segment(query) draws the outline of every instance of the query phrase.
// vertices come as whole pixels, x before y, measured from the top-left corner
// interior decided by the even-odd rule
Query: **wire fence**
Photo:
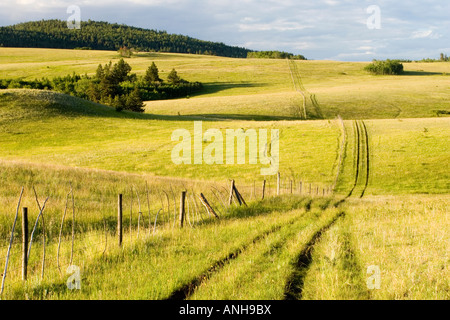
[[[9,235],[0,238],[0,269],[1,285],[0,298],[4,297],[5,293],[24,286],[29,281],[41,282],[50,279],[67,277],[67,267],[92,263],[112,250],[123,245],[129,246],[156,235],[161,228],[194,228],[211,219],[219,219],[227,214],[233,206],[247,206],[247,202],[256,201],[282,194],[293,194],[307,196],[330,196],[334,186],[320,185],[293,179],[281,179],[280,173],[276,179],[269,179],[246,185],[237,185],[233,179],[230,185],[215,183],[204,184],[201,188],[169,188],[150,191],[147,185],[138,187],[133,185],[126,189],[127,193],[121,194],[119,203],[117,199],[101,200],[117,204],[117,211],[109,214],[95,213],[88,217],[78,217],[77,208],[81,205],[71,185],[66,195],[63,208],[60,208],[60,216],[49,221],[44,208],[47,201],[52,202],[52,196],[48,195],[46,202],[41,202],[33,186],[35,203],[32,209],[40,213],[30,220],[31,234],[25,246],[23,240],[24,231],[19,222],[24,219],[18,214],[21,203],[20,197],[17,207],[16,222]],[[118,241],[119,231],[121,235]]]

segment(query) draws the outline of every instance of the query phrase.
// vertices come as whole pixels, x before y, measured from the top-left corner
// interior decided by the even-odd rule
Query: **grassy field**
[[[448,196],[377,196],[349,203],[345,217],[328,230],[314,250],[311,265],[305,277],[305,283],[302,299],[371,299],[394,300],[404,299],[421,300],[437,299],[448,300],[450,296],[450,289],[448,280],[450,276],[448,243],[449,241]],[[366,284],[369,275],[366,271],[369,266],[379,266],[381,285],[379,290],[368,290]]]
[[[436,110],[449,110],[450,63],[408,63],[402,76],[372,76],[361,70],[365,64],[327,61],[297,61],[297,67],[307,98],[314,94],[319,105],[306,101],[307,113],[311,119],[322,113],[324,119],[300,121],[302,98],[294,89],[288,63],[284,60],[237,59],[195,55],[143,53],[127,60],[138,74],[142,74],[153,60],[157,63],[163,78],[174,67],[184,79],[204,82],[206,91],[188,99],[147,102],[146,113],[115,112],[112,108],[53,92],[28,90],[0,90],[0,265],[4,265],[21,186],[26,187],[21,205],[30,208],[30,221],[34,222],[39,212],[33,191],[35,186],[41,205],[48,196],[45,212],[46,275],[40,280],[43,245],[43,224],[39,223],[30,260],[30,277],[25,287],[20,279],[20,216],[17,223],[4,299],[408,299],[449,299],[448,236],[450,228],[448,223],[450,140],[450,117],[437,117]],[[260,176],[261,164],[225,165],[175,165],[170,156],[177,143],[171,140],[172,131],[185,128],[193,135],[193,121],[202,121],[203,131],[214,128],[225,134],[226,129],[278,129],[280,133],[281,196],[276,197],[276,176]],[[74,72],[93,74],[97,66],[119,58],[116,52],[37,49],[0,48],[0,71],[3,78],[54,77]],[[65,269],[70,264],[72,223],[75,237],[73,263],[82,268],[82,291],[67,291]],[[120,250],[116,237],[117,196],[120,192],[124,195],[124,245]],[[185,229],[178,228],[179,197],[182,190],[188,190],[188,213]],[[230,179],[234,179],[248,206],[228,205]],[[371,290],[367,286],[367,268],[374,265],[381,269],[381,289]],[[204,193],[221,218],[215,220],[198,201],[198,193]],[[56,264],[59,233],[66,203],[67,215],[63,228],[59,270]],[[70,189],[74,193],[75,221],[72,217]],[[265,200],[261,202],[263,178],[267,180]],[[210,143],[202,139],[203,151]]]
[[[300,104],[301,96],[295,95],[287,60],[241,59],[180,54],[140,53],[127,60],[135,73],[142,75],[151,63],[156,62],[163,79],[174,67],[182,77],[189,81],[199,81],[205,84],[204,92],[188,99],[179,99],[175,101],[156,101],[147,103],[147,112],[152,114],[167,115],[206,115],[225,118],[247,120],[262,120],[298,118],[294,107]],[[316,95],[323,116],[328,119],[333,119],[339,114],[345,119],[371,119],[435,117],[437,110],[450,111],[450,94],[448,90],[450,83],[450,63],[405,63],[405,74],[401,76],[373,76],[362,70],[366,63],[323,61],[296,61],[305,89],[310,93]],[[68,75],[73,72],[93,75],[98,65],[119,59],[119,55],[114,52],[102,51],[0,48],[0,71],[3,78],[19,78],[30,79]],[[314,111],[308,99],[308,113],[314,116]]]

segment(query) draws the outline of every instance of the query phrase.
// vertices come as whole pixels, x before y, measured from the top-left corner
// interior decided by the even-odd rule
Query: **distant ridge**
[[[117,50],[123,46],[141,51],[201,54],[240,58],[247,58],[247,53],[252,51],[245,48],[230,46],[220,43],[201,40],[182,35],[170,34],[164,31],[145,29],[114,23],[90,21],[81,22],[81,30],[71,30],[67,28],[67,22],[59,20],[42,20],[22,23],[4,27],[0,27],[0,46],[9,47],[23,47],[69,49],[81,48],[97,50]]]

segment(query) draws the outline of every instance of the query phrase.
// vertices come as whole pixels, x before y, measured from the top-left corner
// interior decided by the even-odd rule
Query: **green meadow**
[[[363,71],[364,63],[324,61],[296,61],[305,96],[307,120],[301,119],[302,96],[294,88],[288,60],[240,59],[183,54],[139,53],[126,60],[137,74],[143,74],[153,60],[164,79],[173,67],[183,79],[204,83],[204,92],[181,99],[146,102],[146,113],[116,112],[113,108],[54,92],[25,89],[0,89],[0,266],[4,266],[21,187],[25,188],[21,206],[29,207],[32,226],[39,213],[33,187],[41,204],[49,197],[44,214],[46,223],[38,222],[30,261],[29,280],[24,284],[20,278],[20,213],[18,218],[3,298],[10,299],[329,299],[450,299],[448,259],[448,211],[450,182],[450,120],[444,113],[450,111],[450,63],[405,63],[405,74],[398,76],[374,76]],[[270,166],[262,163],[248,164],[250,144],[246,143],[246,164],[174,164],[171,151],[180,143],[171,139],[174,130],[187,129],[194,140],[194,121],[201,121],[203,130],[218,129],[224,136],[227,129],[279,130],[279,167],[281,187],[277,197],[277,176],[261,176],[261,169]],[[73,73],[93,75],[98,65],[119,59],[118,53],[105,51],[0,48],[0,73],[2,78],[27,79],[61,76]],[[74,291],[66,289],[67,269],[71,256],[82,272],[82,290]],[[118,193],[124,194],[124,245],[119,249],[116,234]],[[367,285],[367,268],[373,264],[381,268],[381,289],[370,290]],[[230,179],[234,179],[248,206],[239,206],[235,198],[229,205]],[[180,192],[187,189],[187,218],[183,230],[179,226]],[[204,194],[220,218],[214,218],[199,201],[199,193]],[[62,236],[59,269],[56,262],[60,232]],[[200,137],[203,152],[212,143],[204,137]],[[357,123],[364,124],[366,131],[356,131]],[[262,201],[262,184],[266,180],[265,197]],[[71,247],[72,231],[75,238],[73,255]],[[42,274],[44,243],[46,257]],[[74,201],[68,195],[72,189]]]

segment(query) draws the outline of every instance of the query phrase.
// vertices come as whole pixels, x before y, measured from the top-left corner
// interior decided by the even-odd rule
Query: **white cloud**
[[[239,24],[239,31],[273,31],[271,30],[278,31],[287,31],[302,30],[311,27],[296,22],[292,22],[280,20],[277,20],[272,22],[266,23],[257,23],[247,24],[243,23]]]
[[[428,30],[418,30],[413,32],[411,36],[412,39],[420,39],[425,38],[434,39],[438,39],[442,36],[430,29]]]
[[[371,50],[375,49],[374,48],[370,46],[362,46],[355,49],[365,51]]]

